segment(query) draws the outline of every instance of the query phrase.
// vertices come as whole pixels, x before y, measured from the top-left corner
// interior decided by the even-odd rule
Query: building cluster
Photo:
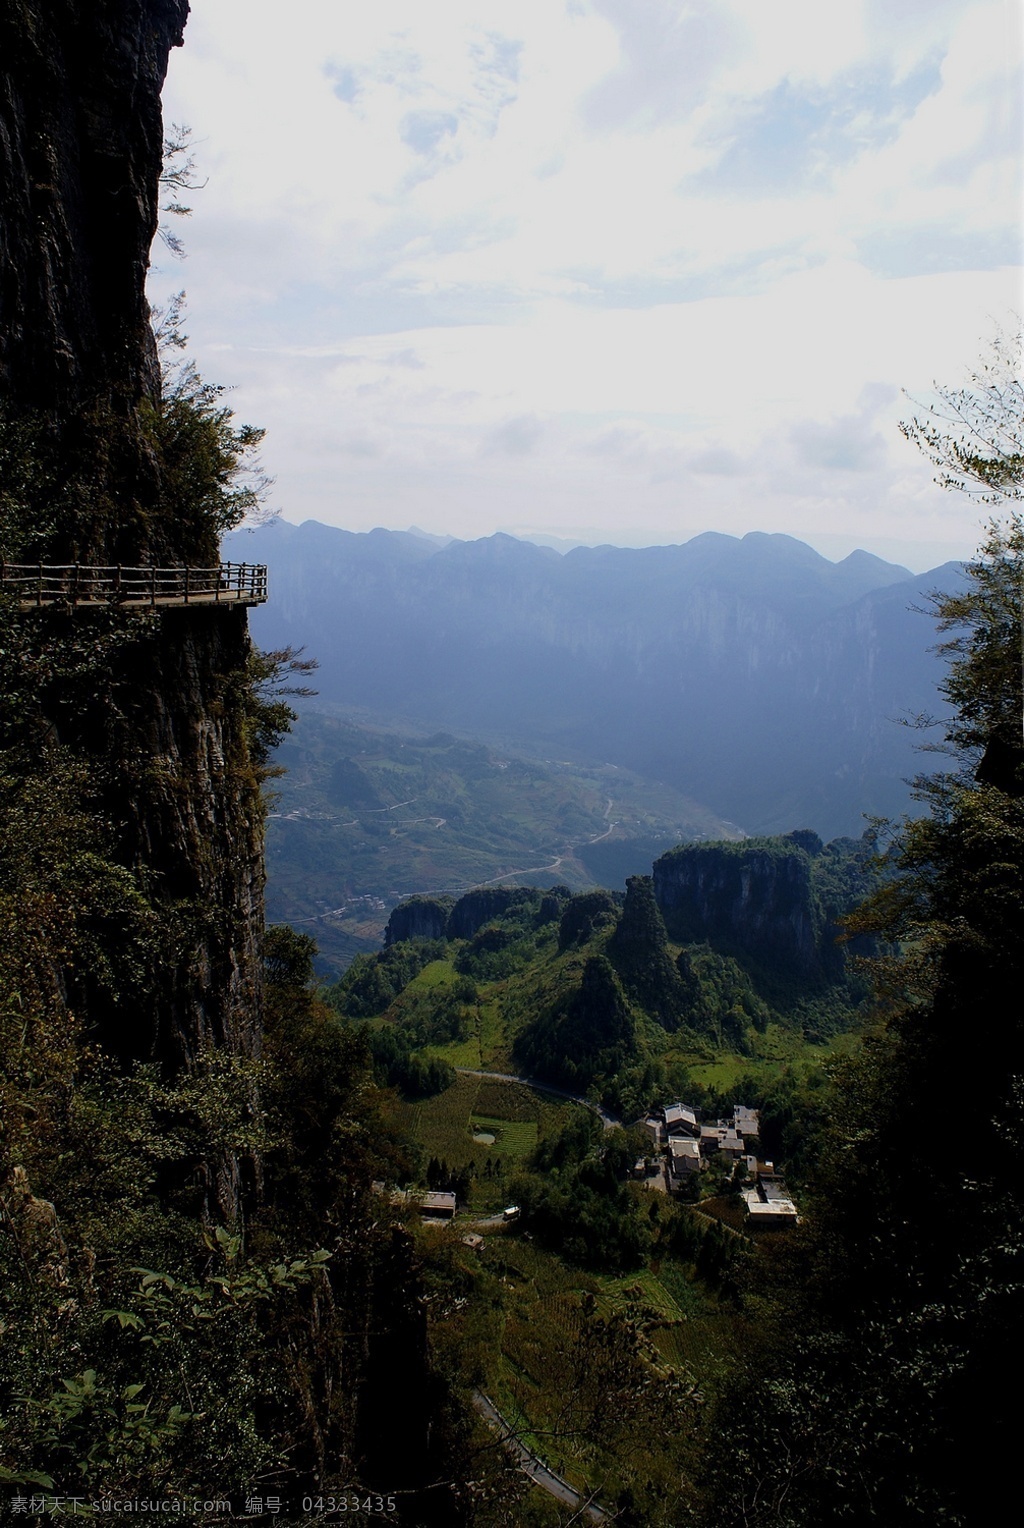
[[[714,1161],[731,1166],[730,1177],[742,1179],[741,1192],[749,1225],[753,1226],[785,1226],[797,1223],[798,1211],[773,1163],[759,1158],[759,1112],[744,1105],[735,1104],[729,1118],[701,1121],[697,1109],[677,1101],[649,1115],[642,1123],[651,1139],[653,1152],[637,1161],[635,1173],[638,1178],[661,1177],[666,1187],[679,1192]]]

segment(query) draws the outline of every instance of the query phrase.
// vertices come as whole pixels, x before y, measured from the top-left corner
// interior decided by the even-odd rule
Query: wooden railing
[[[17,596],[22,610],[58,603],[75,606],[109,604],[119,605],[258,604],[267,600],[267,568],[263,565],[222,563],[215,567],[99,566],[92,564],[15,564],[0,561],[0,593]]]

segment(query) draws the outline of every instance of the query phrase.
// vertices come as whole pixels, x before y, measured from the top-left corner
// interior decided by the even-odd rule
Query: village
[[[694,1205],[711,1190],[711,1196],[738,1191],[742,1203],[744,1224],[751,1230],[785,1228],[798,1224],[800,1214],[775,1163],[759,1156],[759,1111],[742,1104],[734,1105],[729,1117],[701,1121],[697,1108],[678,1101],[652,1111],[636,1124],[649,1136],[649,1149],[635,1158],[632,1177],[646,1188],[674,1195]],[[459,1208],[454,1191],[392,1190],[391,1201],[414,1207],[427,1222],[453,1221]],[[513,1205],[472,1224],[491,1228],[509,1224],[519,1218],[519,1208]],[[471,1245],[481,1241],[478,1235],[464,1237]],[[383,1183],[373,1184],[376,1192],[385,1192]],[[702,1175],[708,1175],[712,1181],[701,1183]]]
[[[756,1149],[759,1145],[759,1112],[741,1104],[734,1105],[730,1117],[702,1122],[696,1109],[679,1101],[651,1113],[641,1122],[651,1141],[652,1150],[636,1159],[633,1177],[647,1186],[694,1200],[699,1196],[699,1175],[715,1168],[723,1186],[739,1185],[747,1225],[752,1229],[795,1226],[799,1218],[796,1205],[789,1196],[783,1177],[771,1161],[761,1160]]]

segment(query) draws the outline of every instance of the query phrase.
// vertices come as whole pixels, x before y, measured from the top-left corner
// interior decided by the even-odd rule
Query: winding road
[[[477,1389],[472,1397],[474,1407],[501,1440],[510,1453],[514,1456],[519,1467],[535,1484],[591,1522],[600,1523],[610,1521],[607,1513],[583,1497],[528,1449],[511,1426],[502,1416],[487,1396]]]

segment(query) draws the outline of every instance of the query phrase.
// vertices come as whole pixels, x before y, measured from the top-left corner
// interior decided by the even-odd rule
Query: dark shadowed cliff
[[[707,941],[728,950],[737,950],[759,962],[806,975],[814,971],[820,957],[821,920],[813,898],[810,857],[803,849],[777,838],[730,844],[681,846],[658,859],[653,868],[655,898],[670,931],[682,943]]]
[[[0,452],[3,477],[0,554],[9,561],[214,565],[222,526],[214,483],[233,447],[211,404],[161,380],[144,287],[157,218],[163,141],[160,95],[170,49],[180,43],[189,6],[182,0],[11,0],[0,14],[0,190],[5,214],[0,240]],[[25,736],[84,765],[91,794],[114,834],[114,851],[154,910],[149,933],[163,955],[159,983],[122,1019],[95,1000],[93,973],[81,967],[69,977],[69,995],[118,1055],[191,1063],[209,1041],[252,1057],[260,1046],[259,938],[262,925],[262,827],[245,609],[193,608],[141,614],[108,608],[6,614],[26,684]],[[231,1211],[237,1185],[221,1183],[222,1208]],[[181,464],[207,482],[189,491]]]

